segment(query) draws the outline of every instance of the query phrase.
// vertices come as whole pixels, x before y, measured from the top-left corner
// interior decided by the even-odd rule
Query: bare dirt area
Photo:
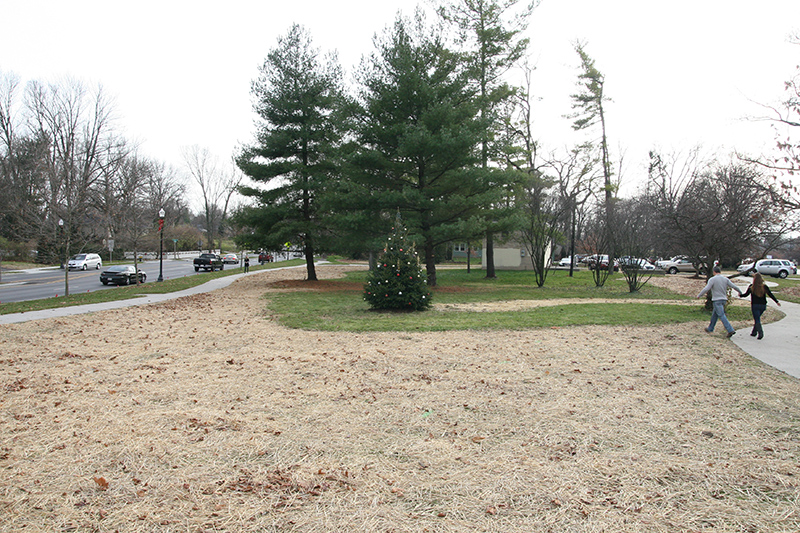
[[[153,305],[0,327],[0,531],[475,531],[496,532],[705,531],[800,531],[800,382],[749,357],[722,336],[704,335],[701,323],[647,327],[594,327],[431,333],[324,333],[289,330],[273,321],[264,294],[297,286],[303,269],[253,274],[219,291]],[[328,278],[340,275],[344,267],[322,267],[317,273]]]

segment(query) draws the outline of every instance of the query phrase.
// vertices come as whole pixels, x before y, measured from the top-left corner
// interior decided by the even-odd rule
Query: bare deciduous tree
[[[183,158],[190,175],[201,191],[202,211],[206,226],[209,251],[214,249],[214,235],[219,235],[221,248],[221,233],[235,194],[241,182],[243,175],[233,162],[229,170],[224,170],[220,168],[218,160],[208,149],[194,145],[183,149]]]
[[[587,215],[588,202],[594,195],[597,180],[599,176],[597,169],[599,164],[591,144],[583,144],[568,150],[563,157],[552,153],[545,164],[546,170],[554,175],[561,199],[566,204],[565,211],[568,215],[568,229],[565,224],[564,233],[569,236],[569,247],[571,260],[569,276],[573,276],[575,261],[575,244],[582,231]]]
[[[38,134],[50,142],[47,174],[49,178],[49,200],[48,211],[53,214],[52,220],[63,220],[64,257],[69,257],[72,244],[81,249],[92,240],[98,241],[98,228],[102,228],[91,209],[93,186],[102,174],[103,165],[107,162],[104,157],[109,150],[109,144],[115,142],[112,134],[112,106],[99,86],[95,92],[89,91],[82,83],[74,80],[66,80],[57,84],[30,83],[28,87],[28,105],[33,114],[33,120]],[[68,270],[65,267],[65,294],[69,295]]]
[[[671,250],[688,256],[710,277],[714,261],[733,263],[757,249],[761,249],[764,253],[785,242],[797,226],[784,205],[774,203],[771,195],[764,192],[770,187],[766,177],[752,165],[737,163],[705,165],[690,171],[685,166],[675,166],[675,175],[657,154],[651,154],[651,166],[648,189],[648,200],[657,218],[654,227],[659,229],[661,237]]]

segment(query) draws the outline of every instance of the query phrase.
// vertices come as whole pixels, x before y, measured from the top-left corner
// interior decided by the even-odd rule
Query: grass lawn
[[[677,323],[707,320],[710,312],[703,310],[701,301],[649,284],[637,293],[630,293],[621,276],[615,275],[601,288],[595,287],[589,272],[576,272],[573,278],[564,271],[555,271],[548,276],[545,286],[540,288],[533,285],[531,273],[525,272],[504,272],[496,279],[486,279],[479,270],[468,274],[465,270],[443,269],[437,272],[438,286],[433,289],[433,302],[441,307],[425,312],[422,321],[417,313],[372,311],[360,295],[367,272],[351,272],[344,279],[325,281],[323,287],[315,286],[313,290],[294,290],[270,296],[268,306],[284,326],[293,328],[330,331],[436,331],[482,329],[515,329],[583,325],[632,325]],[[447,306],[480,303],[512,301],[518,300],[563,300],[563,305],[534,306],[504,311],[500,308],[493,312],[446,312]],[[730,320],[747,320],[750,313],[749,308],[732,306],[728,312]]]

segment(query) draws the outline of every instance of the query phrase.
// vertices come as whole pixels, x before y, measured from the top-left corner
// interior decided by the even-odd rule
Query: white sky
[[[411,0],[247,0],[141,0],[134,2],[99,0],[0,0],[4,28],[0,32],[0,71],[14,73],[23,80],[51,81],[67,74],[93,85],[98,83],[115,99],[119,126],[130,139],[140,143],[142,153],[182,168],[181,147],[194,144],[208,148],[224,162],[240,144],[249,142],[255,129],[249,87],[266,55],[294,21],[308,28],[318,49],[338,51],[341,64],[350,74],[363,56],[372,51],[372,36],[391,24],[398,10],[410,15],[417,3]],[[685,150],[698,145],[727,155],[734,149],[755,154],[772,148],[775,138],[768,124],[746,119],[766,112],[755,103],[774,104],[783,98],[783,82],[793,75],[800,58],[800,46],[788,43],[788,34],[800,30],[800,0],[543,0],[535,10],[529,28],[531,62],[537,65],[533,91],[541,99],[536,105],[536,127],[544,147],[559,148],[576,140],[564,115],[571,111],[569,94],[575,92],[578,69],[573,43],[580,38],[606,78],[606,92],[613,100],[606,113],[611,149],[626,151],[625,179],[628,184],[641,181],[648,150],[656,146],[664,151]]]

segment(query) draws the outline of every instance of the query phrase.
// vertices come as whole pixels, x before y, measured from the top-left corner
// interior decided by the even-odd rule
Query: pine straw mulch
[[[253,274],[219,291],[146,306],[0,327],[0,531],[506,531],[800,531],[800,424],[799,381],[752,359],[723,337],[703,334],[701,323],[647,327],[592,327],[434,333],[323,333],[287,330],[271,319],[264,296],[278,279],[304,277],[299,270]],[[319,268],[320,276],[336,277],[343,267]]]

